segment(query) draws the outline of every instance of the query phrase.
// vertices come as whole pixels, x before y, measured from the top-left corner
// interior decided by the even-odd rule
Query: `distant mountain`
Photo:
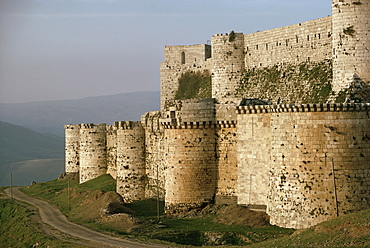
[[[0,103],[0,120],[10,123],[26,127],[38,132],[55,134],[60,136],[64,135],[63,125],[67,124],[88,123],[102,123],[113,124],[113,122],[122,120],[127,121],[131,120],[135,121],[140,120],[141,115],[146,112],[160,110],[160,92],[153,92],[143,91],[141,92],[125,93],[113,95],[89,97],[76,100],[64,100],[52,101],[34,102],[17,104],[11,103]]]
[[[14,185],[27,185],[32,181],[36,179],[40,181],[46,181],[58,177],[59,174],[64,171],[64,138],[55,135],[38,133],[27,128],[0,121],[0,186],[9,185],[9,174],[14,172]],[[27,161],[33,161],[35,166],[28,166]],[[49,161],[49,163],[45,163],[45,161]]]

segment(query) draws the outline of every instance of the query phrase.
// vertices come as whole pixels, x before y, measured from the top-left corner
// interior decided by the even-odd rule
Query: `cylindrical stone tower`
[[[168,138],[168,153],[167,160],[168,166],[166,176],[166,213],[170,214],[174,214],[192,209],[201,207],[213,200],[215,195],[216,187],[215,131],[214,127],[211,123],[203,122],[196,122],[192,123],[184,123],[185,126],[178,128],[171,126],[166,126],[165,132]]]
[[[212,37],[212,97],[219,100],[225,98],[234,98],[237,86],[241,79],[243,70],[245,69],[244,52],[244,37],[243,33],[234,33],[233,31],[228,35],[217,34]]]
[[[80,183],[88,181],[106,173],[107,169],[106,148],[106,124],[104,123],[96,125],[92,124],[81,124],[80,135]]]
[[[64,125],[65,133],[65,171],[67,174],[70,173],[78,173],[80,168],[80,155],[79,151],[80,147],[80,126],[81,125],[78,124],[74,125]]]
[[[116,190],[123,198],[125,202],[130,202],[145,199],[145,185],[146,181],[145,172],[145,132],[140,122],[124,121],[126,122],[120,122],[117,132],[117,181]]]
[[[351,0],[332,0],[332,19],[333,55],[333,89],[337,94],[342,90],[346,90],[352,85],[358,88],[358,84],[361,83],[369,84],[370,78],[370,37],[369,33],[370,27],[370,0],[353,1]]]
[[[167,145],[168,153],[166,161],[167,165],[165,188],[166,189],[165,204],[167,214],[175,214],[195,208],[199,208],[214,200],[216,189],[217,174],[216,151],[215,110],[215,99],[190,99],[179,101],[167,101],[165,115],[168,119],[162,119],[162,124],[165,129],[165,135],[167,138]]]

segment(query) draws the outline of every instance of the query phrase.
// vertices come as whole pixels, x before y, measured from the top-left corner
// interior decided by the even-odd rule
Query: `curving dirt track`
[[[64,215],[56,208],[45,201],[31,197],[19,191],[17,187],[12,188],[12,194],[13,198],[22,201],[26,202],[35,206],[38,208],[43,222],[57,229],[62,232],[78,238],[82,239],[96,243],[99,243],[104,246],[113,247],[142,248],[145,247],[164,247],[163,245],[153,244],[147,244],[114,237],[94,231],[82,226],[73,223],[68,221]],[[4,191],[10,196],[10,188],[8,188]]]

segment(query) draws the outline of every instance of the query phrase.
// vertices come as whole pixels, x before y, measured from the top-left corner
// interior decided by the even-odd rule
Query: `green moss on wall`
[[[323,62],[308,62],[297,64],[291,64],[277,65],[269,67],[249,69],[245,71],[244,76],[237,88],[235,96],[237,97],[250,98],[259,98],[276,104],[287,103],[323,103],[327,102],[332,93],[332,66],[331,59]]]
[[[212,91],[211,76],[208,70],[205,70],[201,72],[200,71],[196,72],[190,71],[183,73],[179,79],[179,86],[175,96],[175,100],[195,99],[206,98],[212,98]]]

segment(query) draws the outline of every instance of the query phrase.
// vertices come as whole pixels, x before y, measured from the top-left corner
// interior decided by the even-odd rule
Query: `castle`
[[[280,28],[249,34],[235,33],[214,35],[210,45],[168,46],[164,47],[164,62],[160,64],[161,86],[161,107],[159,111],[145,113],[139,121],[117,121],[113,125],[99,124],[83,124],[65,125],[66,159],[66,173],[79,173],[80,184],[103,174],[110,174],[117,182],[117,192],[128,202],[159,196],[165,201],[166,214],[174,214],[202,207],[210,203],[228,204],[235,203],[253,209],[265,210],[269,215],[271,224],[289,228],[305,228],[338,216],[370,207],[370,93],[369,89],[370,79],[370,0],[332,0],[332,16]]]

